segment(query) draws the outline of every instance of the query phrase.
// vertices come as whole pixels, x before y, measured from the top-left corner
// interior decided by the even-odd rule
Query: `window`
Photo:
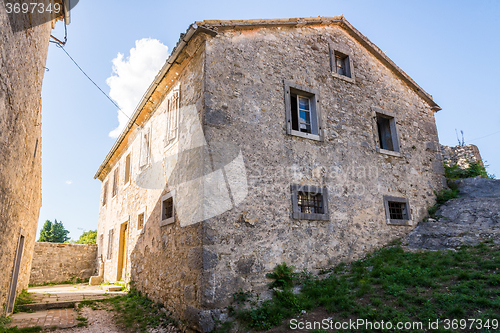
[[[143,212],[139,214],[138,217],[137,229],[142,229],[144,225],[144,220],[145,216],[144,212]]]
[[[131,166],[131,157],[129,153],[126,157],[125,164],[125,176],[124,183],[127,184],[130,182]]]
[[[405,198],[388,196],[384,196],[384,202],[387,224],[400,225],[411,225],[410,210],[408,200]]]
[[[149,128],[147,129],[143,129],[141,135],[141,142],[140,161],[140,166],[141,168],[148,165],[150,156],[150,130]]]
[[[395,114],[391,112],[375,107],[371,107],[375,112],[374,116],[376,125],[375,124],[376,131],[377,151],[380,152],[396,156],[400,156],[399,151],[400,153],[399,142],[396,127]]]
[[[178,85],[172,89],[163,102],[162,105],[165,110],[166,124],[165,147],[169,146],[170,144],[174,142],[178,135],[179,103],[180,102],[179,95],[180,90]]]
[[[103,193],[102,206],[105,206],[106,204],[107,198],[108,186],[108,182],[107,180],[104,184]]]
[[[299,185],[291,185],[292,199],[292,218],[297,219],[320,220],[329,220],[328,211],[328,192],[326,187],[322,187]]]
[[[114,229],[110,229],[108,233],[108,244],[107,255],[107,259],[110,260],[112,259],[113,241]]]
[[[161,226],[169,224],[175,222],[174,202],[173,201],[172,192],[165,194],[161,199]]]
[[[332,76],[339,78],[352,83],[355,83],[353,72],[353,66],[352,57],[349,56],[350,52],[346,46],[341,44],[331,43],[330,46],[330,63]]]
[[[118,189],[118,181],[119,171],[119,167],[117,167],[114,172],[113,180],[112,197],[115,197],[117,193]]]
[[[348,56],[343,54],[339,52],[335,52],[334,59],[335,65],[334,63],[335,68],[335,72],[340,75],[351,77],[350,71],[349,58]]]
[[[319,93],[317,90],[295,84],[285,81],[285,99],[287,134],[293,135],[316,140],[322,140],[322,132],[320,122],[319,101],[318,97]]]

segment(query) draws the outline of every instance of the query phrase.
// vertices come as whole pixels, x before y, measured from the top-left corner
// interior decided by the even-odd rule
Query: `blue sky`
[[[348,21],[384,51],[400,67],[431,95],[443,110],[437,113],[436,118],[441,144],[457,145],[455,130],[463,130],[466,144],[473,143],[478,146],[484,159],[490,166],[488,171],[500,177],[500,160],[498,144],[500,140],[500,95],[499,90],[500,64],[498,60],[500,52],[500,2],[495,0],[471,1],[333,1],[256,1],[248,2],[226,1],[150,1],[84,0],[72,10],[72,21],[68,28],[68,41],[66,49],[94,81],[108,94],[110,89],[105,81],[113,74],[112,61],[121,52],[126,58],[137,41],[146,38],[155,38],[172,50],[181,33],[194,21],[209,19],[237,19],[276,18],[344,15]],[[46,219],[62,221],[74,240],[84,231],[97,228],[101,182],[92,178],[115,140],[107,135],[118,126],[116,107],[84,76],[61,50],[50,44],[42,93],[42,204],[38,231]],[[65,35],[59,22],[53,34],[59,38]]]

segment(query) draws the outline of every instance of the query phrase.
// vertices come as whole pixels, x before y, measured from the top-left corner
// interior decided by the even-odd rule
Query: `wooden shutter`
[[[149,159],[150,147],[150,129],[143,129],[141,135],[141,144],[140,163],[140,167],[142,167],[148,164]]]

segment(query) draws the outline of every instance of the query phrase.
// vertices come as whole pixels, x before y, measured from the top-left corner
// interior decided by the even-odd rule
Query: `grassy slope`
[[[287,319],[298,316],[302,310],[311,311],[318,307],[323,308],[335,322],[361,318],[373,321],[409,322],[414,321],[424,322],[448,319],[483,319],[483,321],[497,319],[500,325],[500,247],[491,243],[482,243],[475,247],[462,247],[458,252],[422,252],[418,253],[406,252],[398,245],[387,247],[364,259],[354,262],[348,267],[343,264],[336,267],[326,278],[320,279],[310,276],[302,280],[303,288],[299,294],[294,294],[288,287],[283,290],[276,290],[272,300],[258,304],[250,298],[239,295],[239,300],[251,304],[249,309],[243,310],[233,309],[233,314],[243,327],[255,330],[263,330],[280,325],[282,329],[273,331],[289,331]],[[220,331],[226,330],[230,324],[226,324]]]

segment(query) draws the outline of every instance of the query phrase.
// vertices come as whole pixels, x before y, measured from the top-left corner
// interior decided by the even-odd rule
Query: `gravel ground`
[[[113,319],[114,312],[110,311],[104,310],[93,310],[88,307],[82,307],[80,315],[88,319],[88,327],[76,327],[65,329],[58,329],[50,332],[57,333],[83,332],[92,333],[131,333],[132,331],[119,328],[115,323]],[[175,327],[171,323],[167,327],[163,327],[151,329],[147,329],[149,333],[181,333],[181,330]]]

